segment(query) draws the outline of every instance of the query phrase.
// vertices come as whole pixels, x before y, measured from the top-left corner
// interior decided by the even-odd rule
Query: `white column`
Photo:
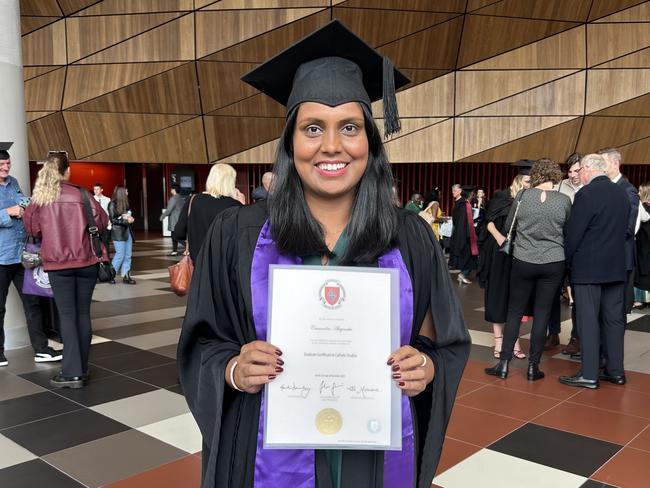
[[[0,142],[14,141],[10,151],[12,165],[10,174],[18,180],[24,193],[31,194],[29,178],[29,161],[28,156],[23,74],[22,69],[22,54],[19,0],[0,0],[0,16],[2,27],[2,35],[0,35],[0,109],[2,113],[0,117]],[[6,304],[7,309],[4,322],[5,336],[5,349],[11,349],[29,344],[22,304],[15,290],[12,285]]]

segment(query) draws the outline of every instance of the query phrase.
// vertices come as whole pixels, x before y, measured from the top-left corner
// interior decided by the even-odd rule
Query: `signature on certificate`
[[[302,398],[307,398],[309,395],[312,389],[310,386],[302,385],[297,385],[293,382],[291,385],[283,384],[280,385],[280,389],[283,393],[287,393],[294,394],[290,396],[298,396]]]

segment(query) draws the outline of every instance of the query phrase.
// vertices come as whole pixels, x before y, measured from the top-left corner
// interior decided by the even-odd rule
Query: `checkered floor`
[[[0,488],[132,487],[199,487],[201,437],[181,394],[176,375],[175,352],[186,301],[170,293],[166,267],[177,259],[168,257],[170,241],[162,239],[136,242],[133,269],[138,282],[136,286],[98,284],[92,309],[94,333],[89,384],[82,390],[51,389],[48,382],[58,366],[34,363],[31,348],[8,351],[9,366],[0,370]],[[461,384],[434,486],[449,488],[498,487],[647,487],[650,473],[650,315],[633,314],[626,337],[626,364],[628,383],[624,388],[605,383],[598,391],[576,390],[559,384],[556,376],[574,372],[578,366],[552,350],[540,365],[548,378],[530,384],[524,377],[525,361],[514,361],[515,371],[505,382],[485,375],[482,368],[493,363],[491,326],[483,321],[482,292],[476,285],[464,285],[458,288],[473,337],[472,355]],[[562,336],[568,334],[569,326],[565,321]],[[562,314],[568,319],[568,307]]]

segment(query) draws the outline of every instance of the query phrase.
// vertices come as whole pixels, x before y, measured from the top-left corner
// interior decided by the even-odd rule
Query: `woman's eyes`
[[[354,124],[345,124],[341,129],[341,133],[348,135],[356,135],[359,130],[358,126]],[[305,128],[305,132],[306,132],[308,136],[316,136],[321,135],[324,131],[320,126],[314,125],[310,125]]]

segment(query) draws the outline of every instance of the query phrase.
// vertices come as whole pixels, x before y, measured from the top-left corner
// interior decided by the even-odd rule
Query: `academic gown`
[[[453,269],[466,270],[473,270],[476,266],[476,256],[473,256],[471,251],[470,232],[469,225],[473,225],[473,222],[468,222],[467,210],[466,206],[467,200],[462,196],[455,204],[452,212],[453,228],[453,232],[450,241],[450,253],[449,264]]]
[[[202,488],[253,488],[256,446],[261,394],[238,393],[226,384],[224,375],[228,360],[239,353],[241,346],[256,339],[252,310],[251,287],[251,269],[253,255],[260,232],[267,218],[264,206],[254,205],[227,210],[218,216],[210,229],[197,259],[178,350],[179,375],[184,393],[203,436],[203,471]],[[427,309],[431,308],[437,340],[429,352],[435,367],[435,378],[426,390],[412,400],[416,449],[416,487],[429,488],[437,467],[447,426],[458,386],[470,349],[470,341],[459,301],[453,287],[442,253],[425,221],[415,214],[399,210],[399,249],[413,284],[413,324],[411,344],[415,342]],[[364,470],[371,469],[364,463],[348,463],[343,462],[343,488],[351,488],[347,480],[364,479]],[[320,488],[325,488],[322,483],[324,466],[317,460],[315,469]],[[383,479],[374,479],[372,488],[383,488]],[[291,474],[287,472],[287,486],[291,485]]]

